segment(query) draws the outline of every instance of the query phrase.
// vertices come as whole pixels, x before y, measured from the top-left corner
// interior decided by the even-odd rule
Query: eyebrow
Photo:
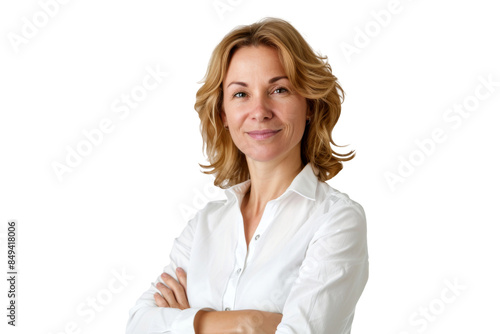
[[[286,78],[284,79],[288,79],[288,77],[286,76],[280,76],[272,78],[267,82],[271,84],[277,81]],[[248,87],[248,84],[244,82],[235,81],[237,82],[232,82],[227,85],[226,87],[227,89],[230,85],[235,84],[240,85],[244,87]]]

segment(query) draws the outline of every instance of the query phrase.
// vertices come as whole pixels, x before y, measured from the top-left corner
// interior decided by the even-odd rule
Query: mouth
[[[281,131],[281,129],[277,130],[273,130],[267,129],[266,130],[262,130],[252,131],[247,132],[248,135],[252,138],[258,140],[262,140],[270,138],[277,134],[277,133]]]

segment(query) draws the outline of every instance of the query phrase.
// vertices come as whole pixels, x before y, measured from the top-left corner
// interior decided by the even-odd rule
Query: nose
[[[255,96],[254,102],[252,106],[251,114],[251,118],[257,121],[261,122],[267,119],[271,119],[273,115],[272,110],[270,103],[267,99],[267,98],[266,94],[263,94],[259,96]]]

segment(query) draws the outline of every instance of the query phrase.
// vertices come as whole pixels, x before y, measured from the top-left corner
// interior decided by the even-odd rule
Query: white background
[[[222,37],[238,24],[250,24],[266,16],[276,16],[292,22],[316,51],[328,56],[334,72],[347,94],[340,120],[332,134],[342,153],[354,149],[357,154],[329,184],[363,205],[367,215],[369,232],[370,278],[357,307],[352,333],[498,333],[499,269],[498,156],[500,93],[499,42],[500,20],[492,1],[400,1],[398,9],[382,26],[373,15],[390,7],[390,1],[218,1],[230,7],[219,13],[211,1],[68,1],[44,22],[40,1],[4,1],[0,6],[1,35],[0,50],[0,232],[2,268],[6,274],[6,222],[12,218],[18,221],[18,304],[16,329],[6,325],[7,287],[5,278],[0,281],[2,333],[78,333],[123,333],[130,308],[166,265],[173,239],[181,232],[191,211],[222,194],[209,187],[213,179],[200,173],[199,163],[204,163],[198,117],[192,106],[212,50]],[[64,165],[68,151],[87,139],[82,133],[97,128],[103,119],[110,119],[114,126],[81,162],[59,180],[52,166],[55,161]],[[123,120],[113,111],[112,104],[141,85],[147,67],[169,73]],[[391,188],[386,178],[387,172],[397,174],[401,159],[411,159],[418,164]],[[415,141],[428,140],[438,127],[447,139],[421,154]],[[460,121],[446,121],[447,109],[469,103],[470,114]],[[11,41],[29,31],[26,21],[42,25],[19,45]],[[496,82],[490,92],[481,84],[480,77]],[[350,56],[341,50],[348,44],[358,49]],[[461,286],[453,293],[446,285],[451,283]],[[370,36],[363,40],[359,32],[368,29]],[[114,276],[123,272],[125,279],[116,282]],[[88,303],[97,297],[97,311]],[[483,99],[473,97],[477,88]]]

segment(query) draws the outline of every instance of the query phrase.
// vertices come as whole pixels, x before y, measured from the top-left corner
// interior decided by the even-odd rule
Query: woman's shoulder
[[[325,213],[330,212],[334,212],[338,210],[351,211],[355,212],[359,214],[364,218],[365,214],[363,206],[355,200],[350,197],[347,193],[342,192],[325,182],[318,182],[318,185],[316,195],[317,207]]]
[[[204,216],[212,214],[219,211],[225,207],[227,203],[227,199],[219,199],[215,200],[212,200],[207,202],[201,209],[197,211],[196,216]]]
[[[317,191],[315,219],[318,223],[318,227],[312,240],[317,240],[324,238],[331,241],[331,238],[340,238],[339,245],[342,244],[345,249],[349,249],[349,254],[357,254],[358,258],[365,260],[367,257],[367,222],[365,212],[361,204],[354,200],[347,194],[336,189],[324,182],[319,182]]]
[[[231,204],[227,199],[218,199],[212,200],[207,202],[202,208],[197,211],[191,219],[192,223],[196,225],[201,221],[206,223],[220,220],[230,208]]]

